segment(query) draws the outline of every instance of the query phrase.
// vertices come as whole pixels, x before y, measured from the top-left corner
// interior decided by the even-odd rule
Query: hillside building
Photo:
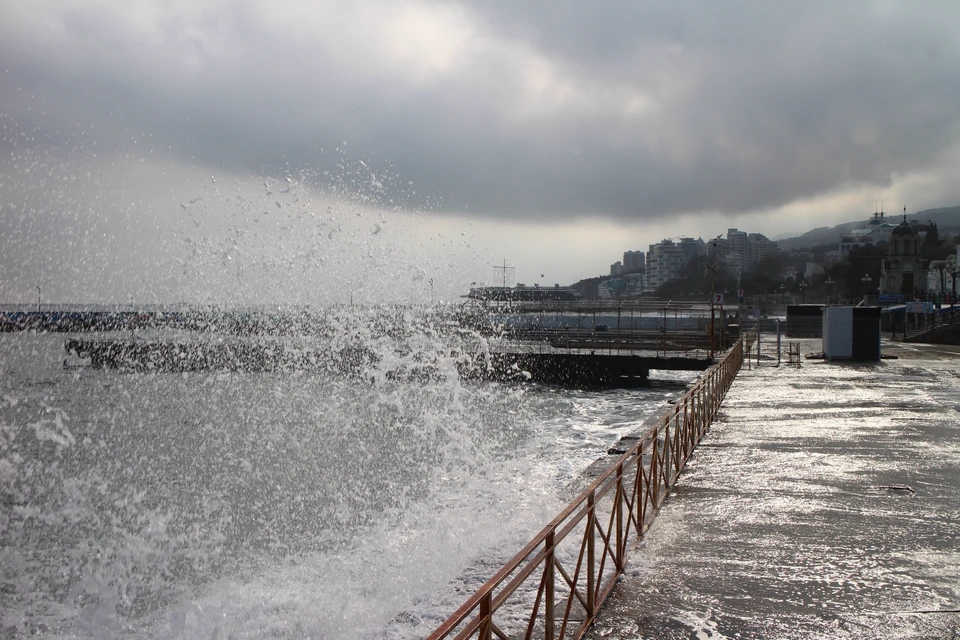
[[[908,222],[904,213],[903,221],[893,229],[888,237],[887,258],[881,262],[880,294],[903,295],[910,301],[915,296],[921,296],[926,293],[929,269],[928,262],[920,257],[922,242],[921,232]]]
[[[869,246],[879,246],[883,243],[887,242],[896,225],[891,224],[886,221],[884,211],[875,212],[865,227],[852,230],[848,233],[841,235],[839,239],[839,252],[842,259],[846,259],[850,252],[856,249]]]
[[[723,264],[727,272],[734,274],[752,271],[761,260],[780,251],[776,242],[759,233],[750,233],[733,228],[729,228],[726,238],[720,237],[710,241],[706,246],[707,250],[707,257],[713,261],[715,252],[717,264]]]
[[[623,255],[622,265],[623,267],[623,273],[633,273],[645,270],[645,253],[642,251],[625,251]]]
[[[652,290],[656,289],[671,280],[678,278],[684,265],[682,249],[672,240],[666,239],[654,245],[650,245],[646,257],[646,273],[647,287]]]
[[[681,238],[677,241],[667,239],[655,245],[650,245],[646,257],[646,289],[654,290],[666,283],[680,277],[684,268],[692,260],[706,257],[706,246],[702,239]]]

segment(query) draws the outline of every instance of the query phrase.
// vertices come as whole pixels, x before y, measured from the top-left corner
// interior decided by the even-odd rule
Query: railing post
[[[588,497],[588,508],[586,525],[587,545],[587,599],[586,614],[588,619],[592,619],[596,612],[595,601],[595,581],[596,577],[595,556],[595,491],[591,491]]]
[[[716,382],[715,378],[712,374],[708,391],[708,414],[707,421],[711,423],[714,416],[716,390]]]
[[[699,426],[702,432],[705,431],[709,422],[709,418],[705,401],[706,395],[705,389],[701,388],[697,393]]]
[[[660,465],[664,472],[664,487],[665,491],[669,491],[672,485],[672,478],[670,470],[672,465],[672,460],[670,455],[671,451],[671,444],[670,440],[671,436],[670,431],[669,419],[667,419],[664,430],[663,447],[663,452]]]
[[[623,463],[617,465],[615,500],[617,537],[616,558],[617,568],[618,572],[623,570],[624,566],[624,552],[623,509],[624,500],[623,483]]]
[[[554,541],[555,531],[551,529],[546,535],[545,544],[546,553],[544,571],[545,571],[544,582],[545,613],[544,624],[545,640],[555,640],[554,616],[555,584],[555,543]]]
[[[479,640],[492,640],[492,591],[488,591],[480,602],[480,606],[479,613],[481,621],[479,631]]]
[[[649,473],[650,481],[652,484],[650,492],[650,497],[655,509],[660,485],[658,457],[659,457],[658,447],[659,435],[659,430],[655,428],[652,434],[651,451],[651,459]]]

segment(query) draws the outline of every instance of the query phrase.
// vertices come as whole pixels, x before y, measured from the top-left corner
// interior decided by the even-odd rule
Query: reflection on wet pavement
[[[868,364],[840,364],[806,359],[800,368],[768,358],[738,376],[712,428],[683,473],[676,491],[628,563],[627,573],[588,638],[960,638],[960,358],[941,352],[896,349],[885,343],[884,354],[900,351],[901,358]],[[802,354],[819,351],[820,341],[801,341]]]

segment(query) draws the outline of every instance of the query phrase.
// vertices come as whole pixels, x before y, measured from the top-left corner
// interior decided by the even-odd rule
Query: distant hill
[[[852,230],[866,225],[866,221],[851,222],[843,223],[834,227],[820,227],[807,232],[799,236],[782,239],[777,242],[778,246],[781,250],[794,250],[805,249],[816,246],[831,243],[837,243],[841,235],[848,233]]]
[[[781,250],[798,250],[831,243],[837,243],[840,236],[849,232],[854,229],[866,226],[867,220],[843,223],[834,227],[820,227],[798,236],[783,239],[778,241],[778,245]],[[946,232],[960,233],[960,205],[956,206],[924,210],[912,214],[908,213],[908,220],[923,222],[931,221],[937,224],[941,232]],[[886,220],[891,223],[896,224],[902,219],[897,213],[886,215]]]
[[[908,219],[924,222],[929,221],[936,223],[941,230],[960,231],[960,205],[956,206],[924,210],[919,212],[915,215],[908,214]]]

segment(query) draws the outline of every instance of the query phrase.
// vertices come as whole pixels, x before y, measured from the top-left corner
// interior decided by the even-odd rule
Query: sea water
[[[2,334],[0,347],[0,637],[91,638],[416,638],[428,634],[560,510],[582,481],[581,472],[623,434],[633,431],[694,376],[670,372],[670,380],[645,389],[581,391],[525,384],[511,385],[460,381],[452,362],[475,353],[428,332],[413,332],[391,358],[430,351],[441,375],[405,381],[374,371],[361,379],[294,371],[274,373],[221,372],[143,373],[64,365],[64,334]]]

